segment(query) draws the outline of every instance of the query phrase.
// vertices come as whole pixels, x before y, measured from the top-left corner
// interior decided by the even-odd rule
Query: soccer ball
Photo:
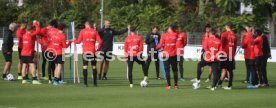
[[[6,76],[7,80],[11,81],[14,80],[14,76],[11,74],[9,74]]]
[[[148,85],[148,81],[144,80],[140,82],[140,86],[143,88],[147,87]]]

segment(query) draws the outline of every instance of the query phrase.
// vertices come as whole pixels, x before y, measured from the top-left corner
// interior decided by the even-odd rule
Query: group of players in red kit
[[[144,75],[144,80],[148,81],[148,72],[151,60],[154,60],[156,67],[156,78],[161,80],[159,73],[159,63],[158,52],[162,53],[162,60],[166,74],[167,85],[166,89],[170,90],[172,85],[175,89],[179,89],[178,81],[184,79],[183,73],[184,49],[187,43],[187,37],[185,33],[181,31],[179,27],[175,24],[170,25],[165,33],[161,36],[158,32],[158,27],[156,26],[152,27],[151,32],[147,34],[145,42],[148,45],[147,58],[146,62],[143,58],[142,55],[144,48],[142,37],[136,34],[136,28],[129,26],[126,30],[118,31],[108,28],[97,31],[95,28],[91,27],[91,23],[87,20],[84,24],[84,28],[79,33],[78,39],[66,42],[67,40],[63,32],[66,26],[62,23],[55,20],[52,20],[47,26],[41,29],[37,21],[33,21],[33,24],[28,24],[27,22],[23,22],[16,32],[18,40],[19,61],[18,68],[18,79],[22,79],[22,84],[30,83],[33,84],[41,84],[37,77],[36,70],[36,64],[38,56],[35,49],[35,44],[36,40],[41,45],[43,61],[42,66],[42,79],[49,80],[49,84],[58,85],[63,85],[61,78],[62,65],[64,64],[64,49],[68,48],[73,41],[76,44],[84,43],[82,49],[84,86],[88,88],[88,66],[91,62],[93,73],[93,82],[94,86],[97,86],[97,79],[107,79],[106,74],[108,70],[108,66],[105,70],[103,78],[101,78],[101,68],[99,74],[96,67],[97,59],[100,54],[104,62],[109,63],[109,57],[106,52],[101,53],[105,48],[107,52],[113,49],[109,47],[114,43],[106,42],[106,38],[111,38],[106,36],[112,36],[112,38],[107,40],[113,40],[113,35],[117,35],[129,31],[129,36],[126,37],[124,44],[124,55],[128,69],[128,79],[130,84],[130,88],[133,88],[133,65],[134,61],[141,65]],[[213,84],[209,87],[213,92],[217,87],[222,87],[222,83],[226,77],[229,79],[228,86],[222,88],[226,90],[231,90],[233,81],[233,71],[235,68],[235,56],[237,49],[237,39],[236,35],[232,30],[232,23],[228,22],[225,27],[226,31],[222,33],[208,25],[205,26],[206,31],[202,41],[202,55],[197,67],[197,76],[193,84],[194,89],[200,89],[200,78],[202,73],[203,67],[208,66],[210,67],[210,75],[213,75]],[[242,38],[241,46],[245,51],[245,60],[247,72],[246,83],[249,83],[248,88],[255,88],[269,86],[268,84],[266,72],[266,63],[269,56],[270,52],[266,53],[267,49],[264,50],[265,39],[262,31],[258,30],[253,31],[251,27],[241,30]],[[172,68],[174,81],[173,86],[171,83],[171,79],[170,72]],[[45,76],[46,64],[48,61],[48,78]],[[6,62],[11,62],[8,55],[4,54]],[[4,69],[3,78],[5,78],[9,71]],[[30,71],[33,80],[29,80],[28,75],[28,71]],[[180,72],[180,80],[178,75],[178,70]],[[108,24],[111,22],[107,21],[104,23]]]

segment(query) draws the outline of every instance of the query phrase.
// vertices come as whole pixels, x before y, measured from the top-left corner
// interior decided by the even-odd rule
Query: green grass
[[[153,62],[149,70],[150,84],[148,88],[140,88],[139,83],[143,77],[140,65],[134,64],[134,81],[135,85],[133,89],[130,89],[128,85],[128,80],[126,80],[126,66],[124,62],[116,61],[111,63],[110,72],[108,75],[110,80],[104,81],[99,81],[99,87],[96,88],[91,86],[89,88],[83,88],[81,84],[74,84],[70,83],[63,86],[55,86],[47,84],[47,81],[43,81],[44,85],[22,85],[19,80],[10,82],[1,80],[0,83],[0,108],[56,108],[81,108],[85,107],[94,108],[170,108],[208,108],[212,107],[221,108],[269,108],[275,107],[276,93],[276,72],[276,63],[268,63],[268,74],[271,86],[270,88],[252,89],[245,89],[246,85],[241,83],[245,76],[245,66],[243,62],[237,62],[237,68],[235,71],[235,76],[234,89],[231,91],[226,91],[219,89],[214,92],[203,88],[211,83],[203,83],[201,89],[197,90],[192,89],[192,84],[189,80],[195,77],[196,73],[196,62],[185,62],[184,66],[185,72],[186,82],[180,82],[181,89],[177,90],[171,90],[169,91],[165,90],[166,82],[163,80],[155,80],[155,68]],[[15,76],[17,71],[17,58],[15,57],[18,53],[14,53],[12,72]],[[69,61],[66,62],[66,77],[69,78]],[[1,57],[0,70],[3,70],[4,61],[2,54]],[[92,85],[91,75],[92,71],[90,66],[89,72],[90,80],[89,78],[90,85]],[[207,73],[206,70],[203,74],[203,81],[206,77]],[[79,64],[81,68],[82,64],[80,60]]]

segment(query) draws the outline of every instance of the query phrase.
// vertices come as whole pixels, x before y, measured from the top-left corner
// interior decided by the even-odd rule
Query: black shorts
[[[22,63],[34,63],[34,56],[22,56],[21,59],[22,59]]]
[[[42,53],[43,54],[43,58],[44,58],[48,61],[55,61],[55,55],[54,57],[52,52],[44,51],[46,52]]]
[[[225,60],[227,61],[221,61],[220,63],[220,67],[221,69],[234,70],[235,68],[235,60],[234,60],[229,61],[231,60]]]
[[[100,55],[101,57],[100,58],[101,60],[110,61],[111,61],[112,57],[112,51],[109,52],[111,53],[107,52],[102,52],[101,50]]]
[[[56,59],[54,60],[55,64],[64,64],[64,62],[63,55],[58,55],[53,57]]]
[[[91,65],[94,66],[96,65],[97,61],[96,62],[97,57],[95,55],[89,54],[83,54],[83,66],[87,66],[90,61],[91,63]]]
[[[12,62],[12,51],[10,54],[4,53],[3,54],[6,62]]]
[[[21,55],[22,49],[20,48],[18,48],[18,52],[19,56],[18,54],[20,60],[22,57]]]

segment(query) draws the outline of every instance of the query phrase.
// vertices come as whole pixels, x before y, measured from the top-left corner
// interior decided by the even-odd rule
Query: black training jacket
[[[155,34],[150,32],[150,33],[147,34],[146,37],[145,43],[147,44],[147,51],[148,55],[150,50],[151,52],[151,48],[155,48],[154,49],[156,48],[155,38],[154,40],[153,35],[157,35],[158,37],[158,43],[160,41],[160,37],[161,37],[159,33],[157,33]]]
[[[11,30],[7,29],[4,31],[3,41],[2,46],[2,52],[4,53],[8,52],[12,52],[13,44],[14,46],[13,36],[13,32]]]
[[[102,42],[102,46],[101,51],[104,52],[113,51],[113,41],[114,35],[120,35],[125,33],[129,30],[128,29],[120,30],[122,31],[117,31],[111,28],[103,28],[99,30],[98,31],[98,32],[101,38],[103,43]]]

